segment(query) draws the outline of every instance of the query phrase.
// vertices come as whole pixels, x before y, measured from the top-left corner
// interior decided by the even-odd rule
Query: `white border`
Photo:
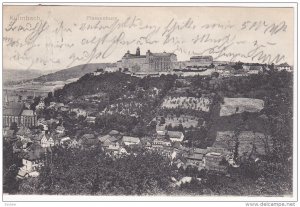
[[[35,3],[5,3],[2,5],[37,5],[41,4],[46,5],[63,5],[68,6],[72,5],[77,6],[151,6],[202,6],[200,7],[210,6],[217,7],[215,6],[252,7],[294,7],[294,40],[295,44],[294,53],[294,109],[294,129],[293,133],[294,139],[294,154],[293,167],[294,177],[293,181],[294,193],[293,197],[219,197],[195,197],[187,196],[189,197],[161,196],[146,197],[128,196],[102,196],[104,197],[94,196],[35,196],[13,195],[4,195],[5,204],[15,204],[25,206],[33,206],[37,205],[39,206],[47,203],[32,203],[32,201],[216,201],[213,203],[203,203],[205,206],[210,205],[214,206],[219,204],[224,205],[224,203],[214,203],[217,201],[228,201],[253,202],[270,201],[274,202],[283,201],[296,201],[298,195],[295,193],[298,192],[297,187],[298,182],[296,173],[297,171],[298,156],[297,151],[298,144],[297,137],[297,111],[298,105],[297,100],[298,96],[297,79],[298,75],[297,71],[298,61],[297,47],[298,49],[297,34],[297,26],[299,26],[296,2],[292,3],[282,3],[276,0],[272,2],[279,2],[277,3],[258,3],[254,2],[248,3],[226,3],[225,1],[218,3],[183,3],[159,3],[155,2],[151,3],[88,3]],[[18,200],[31,202],[29,203],[9,202],[10,201],[16,201]],[[241,203],[230,203],[230,206],[240,206]],[[98,206],[103,203],[88,203],[88,205],[92,205],[96,204]],[[76,203],[76,205],[84,205],[87,203]],[[1,85],[1,99],[2,97],[2,83]],[[202,205],[202,203],[198,203],[196,206]],[[57,205],[62,203],[51,203]],[[1,21],[2,19],[2,9],[1,11]],[[1,169],[1,179],[2,177],[2,167]],[[189,205],[194,205],[194,203],[189,203]],[[2,161],[2,152],[0,158]],[[2,108],[2,100],[0,103]],[[2,119],[0,119],[0,123],[2,123]],[[2,195],[2,187],[0,192]],[[2,72],[0,76],[2,78]],[[1,111],[1,117],[2,115],[2,109]],[[75,206],[75,203],[71,204]],[[2,127],[1,132],[2,134]],[[2,141],[1,146],[2,148]]]

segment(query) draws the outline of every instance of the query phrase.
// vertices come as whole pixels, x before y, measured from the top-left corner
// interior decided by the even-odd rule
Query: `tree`
[[[33,110],[35,110],[37,105],[38,105],[41,99],[41,97],[39,96],[34,98],[34,102],[30,105],[30,109]]]
[[[34,193],[43,194],[41,193],[60,195],[68,194],[75,195],[145,195],[161,194],[168,191],[170,184],[170,177],[175,175],[168,160],[158,154],[142,151],[135,155],[122,156],[118,159],[114,159],[104,154],[98,146],[85,151],[77,149],[68,149],[54,148],[53,153],[47,155],[51,157],[52,163],[48,163],[42,170],[36,181],[29,180],[23,180],[21,184],[20,193]],[[35,188],[30,188],[31,183]]]
[[[14,132],[15,134],[18,130],[18,124],[16,122],[12,122],[10,128],[10,130],[14,130]]]
[[[16,179],[16,177],[18,173],[19,167],[23,166],[22,165],[21,161],[18,156],[18,155],[13,152],[13,148],[11,143],[5,140],[3,140],[3,189],[4,193],[14,194],[18,192],[18,189],[19,183]]]
[[[213,77],[218,78],[219,77],[219,73],[218,72],[214,72],[210,75]]]
[[[160,125],[164,125],[166,122],[164,117],[161,117],[160,120]]]

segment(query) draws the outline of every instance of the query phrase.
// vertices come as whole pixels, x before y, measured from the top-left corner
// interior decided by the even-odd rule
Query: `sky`
[[[275,64],[286,62],[293,65],[294,59],[294,33],[293,22],[294,8],[216,7],[128,7],[74,6],[4,6],[3,13],[3,69],[18,69],[59,70],[82,64],[90,63],[117,62],[128,51],[135,53],[136,48],[140,46],[141,54],[145,54],[147,50],[154,52],[175,52],[179,61],[184,61],[195,55],[212,55],[214,60],[252,62]]]

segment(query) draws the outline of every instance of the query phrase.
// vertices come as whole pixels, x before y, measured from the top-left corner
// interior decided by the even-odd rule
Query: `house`
[[[168,135],[170,140],[173,142],[182,142],[184,138],[184,134],[182,132],[178,131],[168,131],[167,134]]]
[[[108,134],[112,136],[116,136],[120,135],[120,132],[116,130],[111,130]]]
[[[23,146],[22,145],[23,150],[27,150],[33,143],[29,138],[25,138],[21,140],[20,140]]]
[[[158,148],[171,147],[171,142],[165,139],[154,139],[152,143],[152,148]]]
[[[66,105],[59,108],[59,110],[63,112],[68,112],[69,110],[69,106]]]
[[[45,131],[49,130],[48,129],[48,125],[47,121],[43,118],[39,118],[41,119],[38,119],[37,124],[37,126],[42,126],[42,129]]]
[[[276,69],[279,71],[286,70],[288,72],[292,72],[292,67],[286,63],[282,63],[282,64],[276,66]]]
[[[109,146],[115,144],[108,139],[103,142],[101,142],[102,147],[104,148],[108,148]]]
[[[185,166],[186,161],[187,162],[184,157],[177,157],[177,159],[173,160],[173,163],[172,164],[176,166],[178,169]]]
[[[127,146],[131,145],[135,145],[140,144],[140,139],[138,137],[124,136],[123,135],[122,142],[123,143],[125,143],[123,144]]]
[[[48,145],[49,147],[53,147],[55,145],[54,140],[50,135],[50,138],[48,140]]]
[[[118,141],[119,140],[116,136],[107,134],[107,135],[97,137],[99,138],[97,139],[101,142],[99,143],[103,143],[108,140],[109,142],[114,143]]]
[[[84,134],[82,137],[82,139],[95,139],[95,135],[93,134]]]
[[[54,146],[54,141],[52,137],[50,135],[43,132],[43,135],[41,141],[41,146],[44,148],[50,147]]]
[[[151,149],[152,147],[151,143],[147,141],[144,146],[146,149]]]
[[[119,157],[123,155],[127,155],[128,154],[125,148],[122,147],[118,144],[114,145],[109,145],[106,149],[107,154],[108,154],[114,157]]]
[[[178,152],[181,151],[182,151],[183,147],[180,142],[176,141],[172,143],[172,146],[174,150]]]
[[[82,137],[82,145],[84,145],[86,147],[90,147],[98,144],[99,142],[99,141],[94,134],[84,134]]]
[[[55,108],[56,104],[55,102],[50,102],[49,105],[48,109],[49,108]]]
[[[21,126],[17,132],[16,134],[19,139],[22,139],[30,137],[32,134],[29,128],[25,127],[26,126]]]
[[[42,158],[42,156],[45,152],[46,151],[42,149],[41,146],[35,144],[35,145],[32,146],[30,152],[29,150],[26,157],[22,159],[22,163],[23,165],[19,170],[17,177],[21,179],[25,178],[26,177],[37,177],[39,174],[39,172],[38,172],[44,164],[44,162]]]
[[[199,170],[204,168],[205,167],[205,163],[204,156],[203,154],[198,154],[194,153],[192,154],[185,154],[184,157],[187,161],[187,165],[189,165],[193,166],[198,167]]]
[[[257,74],[261,72],[263,72],[263,66],[257,65],[243,65],[242,68],[243,66],[243,71],[247,72],[249,74]]]
[[[34,134],[31,139],[32,139],[33,142],[40,145],[41,144],[41,140],[43,135],[41,134]]]
[[[156,132],[158,136],[164,137],[165,136],[167,131],[165,130],[165,126],[163,125],[156,125]]]
[[[220,66],[216,66],[215,71],[219,73],[221,76],[231,76],[229,75],[235,71],[235,70],[232,66],[228,65],[218,65]]]
[[[56,129],[56,132],[59,134],[64,134],[65,130],[66,129],[62,126],[58,126]]]
[[[96,121],[96,117],[94,116],[89,115],[86,117],[86,121],[89,123],[91,123],[95,124]]]
[[[45,107],[45,103],[43,99],[41,99],[38,104],[37,106],[36,104],[36,110],[43,110]]]
[[[258,74],[262,72],[263,72],[263,67],[261,66],[252,66],[252,65],[249,67],[248,74]]]
[[[81,116],[86,117],[87,116],[87,112],[83,109],[78,108],[74,108],[70,110],[72,111],[70,112],[75,112],[77,117]]]
[[[68,145],[72,142],[71,141],[70,137],[65,137],[60,140],[60,145],[66,146],[70,146]]]
[[[62,106],[63,107],[64,107],[64,103],[56,103],[54,107],[56,110],[60,110]]]
[[[70,148],[79,148],[80,145],[79,145],[78,141],[74,139],[74,141],[73,139],[69,145]]]
[[[54,124],[52,123],[59,124],[59,120],[52,118],[49,120],[47,120],[47,124],[50,125]]]

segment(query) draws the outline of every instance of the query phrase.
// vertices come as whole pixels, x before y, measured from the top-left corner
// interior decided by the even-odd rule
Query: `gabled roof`
[[[111,130],[109,133],[109,135],[119,135],[121,133],[119,131],[115,130]]]
[[[98,140],[103,143],[104,142],[107,140],[111,141],[109,142],[114,142],[119,141],[117,140],[119,139],[114,136],[112,136],[108,134],[109,135],[103,135],[105,136],[98,137]]]
[[[206,154],[207,153],[207,149],[195,148],[194,151],[195,154]]]
[[[204,154],[193,154],[186,157],[186,159],[200,160],[202,160],[204,156],[202,155]]]
[[[167,57],[165,56],[177,55],[173,53],[168,53],[164,52],[162,53],[150,53],[154,56],[162,56]]]
[[[182,138],[180,137],[184,134],[182,132],[176,131],[168,131],[167,133],[170,137],[171,138]]]
[[[113,144],[110,140],[109,141],[108,139],[104,141],[102,145],[106,147],[107,147]]]
[[[100,142],[104,142],[109,139],[110,135],[103,135],[105,136],[98,137],[98,139]]]
[[[123,142],[138,143],[140,142],[140,139],[138,137],[124,136],[123,135],[123,140],[122,138]]]
[[[55,129],[61,131],[65,130],[66,129],[62,126],[59,126]]]
[[[181,149],[182,147],[181,143],[177,141],[173,143],[173,147],[177,149]]]
[[[95,135],[93,134],[84,134],[82,137],[82,139],[95,139]]]
[[[10,102],[8,103],[3,105],[3,115],[12,116],[20,116],[24,107],[24,104],[23,103],[15,102]]]

